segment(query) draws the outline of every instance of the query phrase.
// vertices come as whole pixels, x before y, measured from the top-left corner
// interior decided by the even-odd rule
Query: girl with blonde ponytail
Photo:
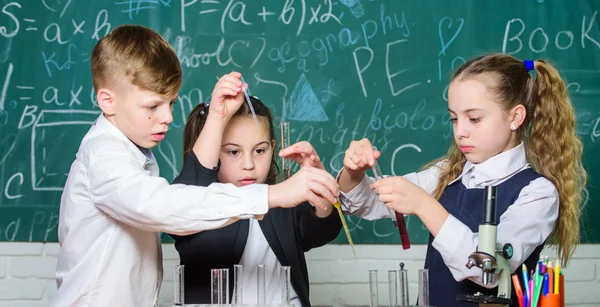
[[[343,168],[338,179],[342,203],[348,212],[368,219],[389,218],[388,208],[404,214],[417,215],[431,233],[425,263],[431,277],[431,306],[471,306],[471,304],[457,301],[456,295],[480,293],[495,295],[494,284],[483,286],[480,269],[468,269],[465,265],[469,255],[477,250],[479,240],[477,230],[481,220],[484,186],[497,186],[498,242],[512,244],[514,251],[509,263],[513,272],[525,265],[533,270],[546,242],[556,246],[563,265],[567,264],[579,240],[580,206],[586,181],[586,173],[582,165],[582,144],[576,135],[574,110],[564,82],[555,68],[544,60],[522,61],[505,54],[488,54],[468,61],[454,73],[449,89],[448,106],[453,126],[454,142],[444,157],[428,164],[421,171],[403,176],[392,176],[376,181],[364,174],[381,154],[373,149],[368,139],[353,141],[346,152]]]

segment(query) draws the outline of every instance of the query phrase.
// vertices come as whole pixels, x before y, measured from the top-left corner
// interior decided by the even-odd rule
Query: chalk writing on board
[[[330,79],[327,83],[326,88],[321,91],[320,100],[326,103],[335,98],[340,96],[335,88],[335,81],[334,79]]]
[[[34,234],[40,230],[45,234],[43,240],[47,241],[50,234],[53,233],[58,225],[58,214],[54,212],[47,212],[40,210],[36,210],[29,228],[29,241],[33,241]]]
[[[592,141],[595,141],[596,139],[596,138],[600,137],[600,117],[599,117],[594,120],[593,125],[591,136]]]
[[[18,34],[20,26],[20,23],[17,17],[12,13],[12,8],[10,7],[14,6],[20,9],[21,7],[20,3],[15,2],[11,2],[5,5],[4,5],[2,9],[2,13],[8,17],[14,24],[13,26],[9,28],[9,26],[5,25],[0,26],[0,35],[9,38],[16,36]],[[14,29],[9,30],[9,29],[14,27]]]
[[[61,29],[60,25],[57,23],[50,23],[45,29],[43,34],[44,38],[45,41],[50,43],[52,42],[56,42],[61,45],[69,43],[71,40],[69,39],[65,40],[62,38]]]
[[[0,141],[0,240],[55,240],[57,215],[61,189],[82,137],[100,112],[90,77],[90,55],[96,42],[116,26],[127,23],[145,25],[162,34],[175,50],[183,68],[184,82],[173,110],[173,120],[166,139],[153,150],[163,177],[171,180],[180,169],[182,161],[180,140],[188,114],[198,103],[209,100],[215,77],[233,70],[242,72],[253,92],[270,107],[276,123],[282,120],[292,121],[292,140],[308,140],[315,146],[327,171],[335,175],[342,167],[345,151],[352,140],[367,138],[384,152],[380,163],[386,174],[403,174],[444,153],[447,146],[436,146],[434,142],[450,143],[454,133],[446,110],[449,79],[455,70],[475,54],[501,49],[518,57],[550,58],[566,76],[569,92],[576,106],[577,132],[584,142],[586,156],[593,156],[600,134],[600,112],[596,106],[599,94],[600,71],[593,59],[600,50],[597,4],[583,0],[575,0],[587,4],[566,6],[558,0],[528,1],[521,3],[530,11],[544,12],[546,6],[553,5],[567,22],[557,23],[540,14],[515,15],[492,3],[484,5],[493,11],[493,19],[485,9],[474,14],[458,2],[429,9],[434,1],[424,0],[409,3],[377,0],[297,0],[275,1],[211,0],[114,0],[106,2],[74,0],[52,0],[30,1],[8,0],[0,5],[0,132]],[[359,241],[398,243],[388,220],[370,222],[349,217]],[[589,188],[582,209],[596,217],[597,208],[586,204],[594,202],[597,192],[592,167]],[[406,220],[413,236],[422,244],[428,234],[417,218]],[[466,30],[478,27],[491,30],[482,35]]]
[[[25,236],[28,242],[36,240],[41,241],[47,241],[52,238],[53,240],[56,235],[56,229],[58,225],[58,214],[59,213],[39,208],[41,209],[36,209],[12,220],[8,220],[4,225],[0,223],[0,241],[15,241],[15,239]]]
[[[466,59],[461,56],[458,56],[453,59],[452,60],[450,64],[450,72],[454,71],[459,67],[466,63]],[[438,80],[441,81],[445,78],[442,77],[450,74],[448,74],[444,73],[442,67],[442,59],[438,57]],[[446,87],[444,91],[444,100],[448,101],[447,100],[447,92],[448,88]]]
[[[16,238],[20,228],[21,224],[21,218],[17,218],[6,225],[3,229],[1,225],[0,226],[0,240],[5,241],[14,241]]]
[[[26,101],[31,100],[34,98],[31,96],[31,92],[35,90],[35,87],[26,85],[18,85],[14,87],[16,88],[15,89],[19,90],[20,95],[27,95],[25,96],[19,96],[19,101]]]
[[[186,92],[181,92],[177,99],[178,103],[174,105],[173,119],[172,126],[176,128],[180,128],[184,126],[187,119],[187,114],[189,114],[194,107],[204,101],[203,92],[198,88],[193,88]]]
[[[79,96],[84,87],[78,86],[77,91],[73,88],[69,90],[69,98],[68,98],[65,90],[60,91],[59,89],[53,86],[49,86],[43,91],[42,96],[42,100],[46,105],[49,104],[57,106],[67,106],[70,108],[72,108],[74,104],[77,105],[82,105],[81,101],[79,100]]]
[[[9,200],[21,198],[24,195],[20,194],[17,194],[9,193],[9,191],[12,187],[12,184],[13,180],[18,179],[18,183],[15,183],[15,185],[22,186],[24,181],[24,177],[22,173],[18,172],[18,173],[13,174],[7,181],[6,185],[4,189],[4,196]]]
[[[169,176],[172,181],[179,173],[179,170],[176,163],[177,159],[174,148],[169,141],[165,140],[163,142],[159,143],[158,148],[158,152],[160,156],[166,163],[168,167],[168,171],[170,172],[171,176]],[[161,169],[161,172],[165,170]]]
[[[340,3],[349,8],[351,13],[355,18],[359,18],[363,16],[364,14],[364,9],[360,0],[340,0]]]
[[[83,27],[84,26],[86,21],[84,20],[78,23],[73,19],[71,19],[72,24],[74,29],[72,33],[73,36],[80,33],[83,34],[84,34]]]
[[[444,76],[449,75],[467,61],[461,56],[454,57],[450,62],[449,74],[445,73],[445,68],[443,71],[442,67],[447,65],[448,60],[444,59],[446,52],[448,49],[458,37],[464,25],[464,18],[457,18],[453,21],[452,17],[446,16],[441,19],[438,23],[438,35],[440,42],[440,51],[438,54],[438,80],[442,81]],[[445,99],[447,102],[447,87],[444,92]],[[445,37],[449,37],[447,41]]]
[[[220,14],[220,29],[223,34],[227,32],[227,22],[238,23],[245,25],[252,25],[256,22],[267,22],[269,16],[277,17],[278,21],[287,26],[291,25],[293,21],[296,28],[296,37],[301,34],[305,26],[309,25],[332,22],[342,24],[339,18],[333,11],[333,4],[332,0],[328,0],[312,2],[308,5],[305,0],[296,1],[292,0],[286,0],[279,12],[271,10],[264,6],[260,7],[254,7],[252,13],[246,2],[241,1],[231,0],[227,1],[223,8],[222,1],[212,0],[201,0],[196,8],[197,0],[189,1],[181,0],[181,28],[182,32],[187,32],[186,19],[189,14],[197,14],[201,15]],[[299,5],[294,6],[295,2]]]
[[[42,57],[48,76],[51,77],[53,76],[53,69],[56,69],[58,71],[66,70],[70,70],[75,63],[72,59],[73,55],[72,56],[73,49],[76,49],[76,45],[70,43],[67,48],[67,59],[62,63],[58,64],[54,58],[57,55],[55,51],[51,54],[47,54],[42,50]]]
[[[281,88],[283,90],[281,95],[275,95],[281,98],[282,111],[280,120],[284,122],[287,118],[287,114],[286,99],[288,91],[288,87],[282,82],[274,80],[263,79],[259,73],[255,73],[253,77],[257,80],[256,85],[257,86],[263,83],[267,85],[274,85],[278,88]],[[273,114],[277,114],[275,108],[272,108]],[[268,92],[280,92],[273,89]]]
[[[12,77],[13,67],[14,67],[12,63],[9,63],[2,88],[0,92],[0,111],[4,110],[5,108],[5,104],[7,93],[8,88],[10,83],[11,75]]]
[[[244,40],[233,40],[226,49],[226,38],[221,38],[215,50],[200,53],[196,53],[191,37],[186,35],[179,35],[175,38],[174,45],[175,49],[182,66],[189,68],[197,68],[201,66],[209,66],[213,64],[223,67],[232,64],[239,68],[250,68],[254,67],[263,54],[267,43],[264,37],[256,37]],[[243,59],[248,58],[249,53],[251,61],[244,62]]]
[[[58,147],[53,143],[57,136],[69,135],[69,138],[81,139],[85,133],[97,118],[100,112],[96,111],[78,110],[42,110],[35,121],[32,128],[31,135],[31,183],[33,191],[62,191],[66,177],[65,170],[69,170],[68,165],[72,159],[67,159],[67,167],[61,163],[48,163],[48,157],[50,154],[57,155],[60,153],[49,151],[54,150],[65,150],[64,146]],[[53,177],[63,178],[60,180],[53,179],[48,180]],[[72,152],[76,152],[76,146]]]
[[[23,111],[21,116],[17,127],[19,130],[22,129],[26,128],[34,124],[34,123],[36,119],[36,115],[35,115],[38,109],[38,106],[34,105],[26,105]]]
[[[529,33],[525,33],[527,27],[522,18],[513,18],[506,23],[504,36],[502,42],[502,51],[511,54],[517,54],[523,49],[525,40],[529,51],[536,53],[544,53],[551,42],[555,48],[562,51],[571,48],[575,42],[573,31],[565,30],[558,31],[555,35],[553,32],[549,38],[547,30],[542,27],[536,27]],[[582,50],[586,48],[586,43],[590,43],[594,47],[600,49],[600,37],[594,37],[590,35],[596,23],[597,11],[594,11],[591,17],[586,16],[582,16],[580,40]]]
[[[406,68],[398,70],[394,72],[390,72],[390,58],[397,59],[399,58],[396,56],[391,56],[390,51],[392,47],[398,44],[407,42],[407,39],[402,39],[400,40],[394,41],[386,44],[386,51],[385,62],[386,74],[389,85],[393,96],[397,96],[402,93],[408,90],[416,87],[422,84],[422,82],[415,82],[407,85],[395,91],[395,88],[393,79],[402,74],[406,73],[410,71],[410,69]],[[395,50],[394,52],[400,52]]]
[[[410,68],[397,68],[392,71],[391,66],[398,66],[398,63],[402,62],[397,54],[402,54],[402,50],[408,41],[406,38],[386,43],[385,58],[385,71],[390,91],[393,96],[397,96],[422,84],[422,81],[404,83],[399,85],[396,79],[404,79],[399,77],[408,75],[411,70]],[[374,51],[370,48],[365,46],[361,46],[356,48],[353,53],[355,68],[361,87],[364,96],[368,97],[367,90],[363,76],[372,64],[375,57]],[[362,51],[362,55],[366,51],[368,55],[368,60],[363,60],[359,61],[358,51]]]
[[[1,142],[0,143],[0,166],[1,166],[5,163],[12,152],[15,148],[17,141],[17,135],[13,133],[9,133],[2,136],[3,138]]]
[[[341,28],[341,29],[322,36],[317,36],[309,40],[300,40],[296,42],[285,42],[279,46],[269,49],[268,56],[270,60],[279,64],[278,71],[285,72],[289,64],[293,65],[295,62],[295,66],[299,71],[308,72],[308,67],[312,66],[313,60],[319,66],[326,66],[329,62],[332,53],[343,51],[347,48],[355,45],[360,42],[360,38],[359,34],[351,32],[349,28]],[[314,59],[310,56],[314,56]]]
[[[413,150],[421,154],[422,150],[418,145],[414,144],[402,144],[393,151],[391,157],[391,163],[390,161],[391,167],[391,173],[393,176],[402,175],[404,174],[397,174],[395,170],[394,165],[396,165],[396,159],[398,155],[401,151],[406,150]]]
[[[455,26],[451,17],[443,17],[438,24],[438,32],[441,45],[441,50],[439,55],[445,55],[447,49],[457,37],[460,33],[464,24],[464,18],[457,18],[456,20],[457,24]],[[450,31],[450,36],[446,42],[444,32],[448,32],[443,30],[445,28]],[[446,28],[443,24],[447,24]]]
[[[42,0],[42,2],[46,9],[52,12],[56,12],[60,11],[59,19],[60,17],[61,19],[69,7],[72,1],[73,0],[67,0],[66,5],[64,1],[56,0]]]
[[[154,0],[125,0],[119,1],[113,3],[121,9],[120,13],[126,13],[131,21],[132,19],[133,21],[134,15],[139,15],[141,11],[150,10],[155,10],[160,8],[158,4],[160,3],[165,7],[169,7],[171,1],[166,2],[161,0],[162,1]]]
[[[433,115],[425,115],[427,108],[427,101],[423,99],[419,100],[412,112],[410,111],[402,110],[394,112],[387,112],[384,117],[382,113],[383,101],[381,98],[377,98],[373,107],[369,124],[371,129],[375,131],[383,130],[404,129],[409,129],[413,131],[427,131],[432,129],[437,124],[444,124],[443,118],[446,113],[439,114],[437,117]]]
[[[286,113],[287,119],[302,121],[327,121],[329,120],[322,107],[320,102],[311,85],[304,74],[301,75],[295,87],[290,96],[287,104],[288,110]]]
[[[96,17],[95,22],[94,31],[92,35],[92,39],[98,40],[102,37],[107,35],[111,29],[111,25],[108,21],[108,12],[106,9],[102,9],[104,10],[99,11]]]
[[[368,19],[361,23],[362,41],[364,41],[365,47],[371,48],[370,42],[379,35],[386,36],[389,34],[400,34],[405,38],[409,37],[411,32],[410,29],[409,22],[404,12],[395,12],[390,15],[386,12],[385,4],[381,3],[380,7],[378,20]]]
[[[584,198],[582,202],[581,208],[581,212],[584,212],[588,204],[589,198],[589,191],[587,188],[583,190],[584,192]]]

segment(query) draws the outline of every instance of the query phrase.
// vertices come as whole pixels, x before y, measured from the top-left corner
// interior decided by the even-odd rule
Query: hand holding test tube
[[[410,249],[410,241],[407,230],[406,225],[403,214],[397,212],[389,208],[390,216],[395,226],[398,230],[400,235],[402,245],[404,250]],[[376,160],[374,164],[371,168],[374,176],[376,180],[383,179],[383,175],[381,170]],[[376,151],[377,149],[374,145],[372,150]]]

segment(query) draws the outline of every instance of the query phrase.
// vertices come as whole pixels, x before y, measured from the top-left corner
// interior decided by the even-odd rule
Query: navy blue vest
[[[429,269],[430,301],[430,306],[447,307],[472,307],[477,305],[466,302],[457,301],[456,296],[460,294],[472,294],[480,292],[486,295],[497,295],[497,288],[487,289],[469,280],[457,282],[453,277],[438,251],[432,247],[433,236],[430,235],[425,264],[425,268]],[[483,189],[467,189],[462,183],[460,179],[448,186],[441,197],[440,202],[448,212],[470,228],[476,234],[482,218],[483,204]],[[497,220],[517,199],[521,190],[531,182],[542,176],[529,167],[497,186]],[[544,244],[540,244],[525,262],[528,269],[535,267]],[[518,306],[513,286],[511,298],[515,298],[512,306]],[[465,265],[468,259],[464,259]],[[520,266],[517,272],[521,272]]]

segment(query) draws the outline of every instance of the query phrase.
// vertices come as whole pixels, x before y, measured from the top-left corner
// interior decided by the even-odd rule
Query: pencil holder
[[[539,307],[560,307],[560,295],[558,294],[546,294],[548,295],[543,295],[539,298],[541,298]]]

